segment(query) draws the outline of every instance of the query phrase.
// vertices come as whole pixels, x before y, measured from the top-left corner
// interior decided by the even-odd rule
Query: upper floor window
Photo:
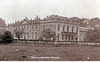
[[[76,29],[76,33],[78,33],[78,26]]]
[[[63,31],[65,31],[65,25],[63,25]]]
[[[24,29],[25,24],[24,26],[23,24],[22,28]]]
[[[29,28],[30,30],[30,26],[29,24]]]
[[[29,29],[29,25],[27,25],[27,29]]]
[[[30,29],[32,29],[32,25],[30,25]]]
[[[69,32],[69,26],[67,26],[67,32]]]
[[[60,23],[58,26],[58,31],[60,31]]]
[[[34,29],[34,25],[32,25],[32,29]]]
[[[16,29],[17,31],[17,27],[16,25]]]
[[[43,29],[45,29],[45,25],[43,25]]]
[[[72,26],[72,33],[74,30],[74,26]]]
[[[37,24],[35,28],[36,28],[37,30],[38,26]]]

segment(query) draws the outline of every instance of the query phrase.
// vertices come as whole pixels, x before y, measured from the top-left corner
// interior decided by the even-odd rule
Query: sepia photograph
[[[0,61],[100,61],[100,0],[0,0]]]

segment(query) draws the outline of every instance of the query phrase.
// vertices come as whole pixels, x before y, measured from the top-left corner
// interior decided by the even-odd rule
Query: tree
[[[86,34],[86,39],[84,40],[89,41],[99,41],[100,39],[99,40],[100,36],[100,33],[98,29],[97,31],[96,27],[94,30],[88,30]]]
[[[55,32],[50,29],[45,29],[47,30],[43,30],[41,37],[45,37],[47,39],[45,40],[50,40],[52,37],[54,41],[55,37]]]
[[[91,20],[90,18],[89,24],[93,27],[95,27],[95,25],[100,24],[100,19],[98,18],[92,18]]]
[[[4,35],[2,35],[1,41],[4,43],[12,43],[13,41],[13,37],[10,31],[6,31],[5,30]]]
[[[15,30],[15,35],[18,39],[19,41],[22,36],[24,32],[24,29],[20,30],[15,29],[17,30]]]

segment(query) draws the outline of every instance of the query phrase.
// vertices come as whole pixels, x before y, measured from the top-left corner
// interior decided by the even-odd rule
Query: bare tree
[[[15,29],[15,31],[14,29],[15,35],[18,39],[19,41],[22,36],[24,32],[24,29],[20,30]]]

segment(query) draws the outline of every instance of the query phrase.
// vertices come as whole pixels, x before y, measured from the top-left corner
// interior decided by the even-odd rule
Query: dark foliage
[[[100,41],[100,33],[98,29],[97,31],[96,27],[94,30],[88,30],[86,35],[86,39],[84,40],[89,41]]]
[[[43,31],[41,37],[44,37],[47,39],[45,40],[51,40],[49,39],[53,38],[54,41],[55,39],[54,40],[55,36],[55,32],[50,29],[46,29],[44,30]],[[43,38],[39,38],[41,39]]]
[[[12,43],[13,41],[13,37],[11,33],[12,32],[6,31],[5,30],[4,35],[2,35],[1,39],[1,43]]]

